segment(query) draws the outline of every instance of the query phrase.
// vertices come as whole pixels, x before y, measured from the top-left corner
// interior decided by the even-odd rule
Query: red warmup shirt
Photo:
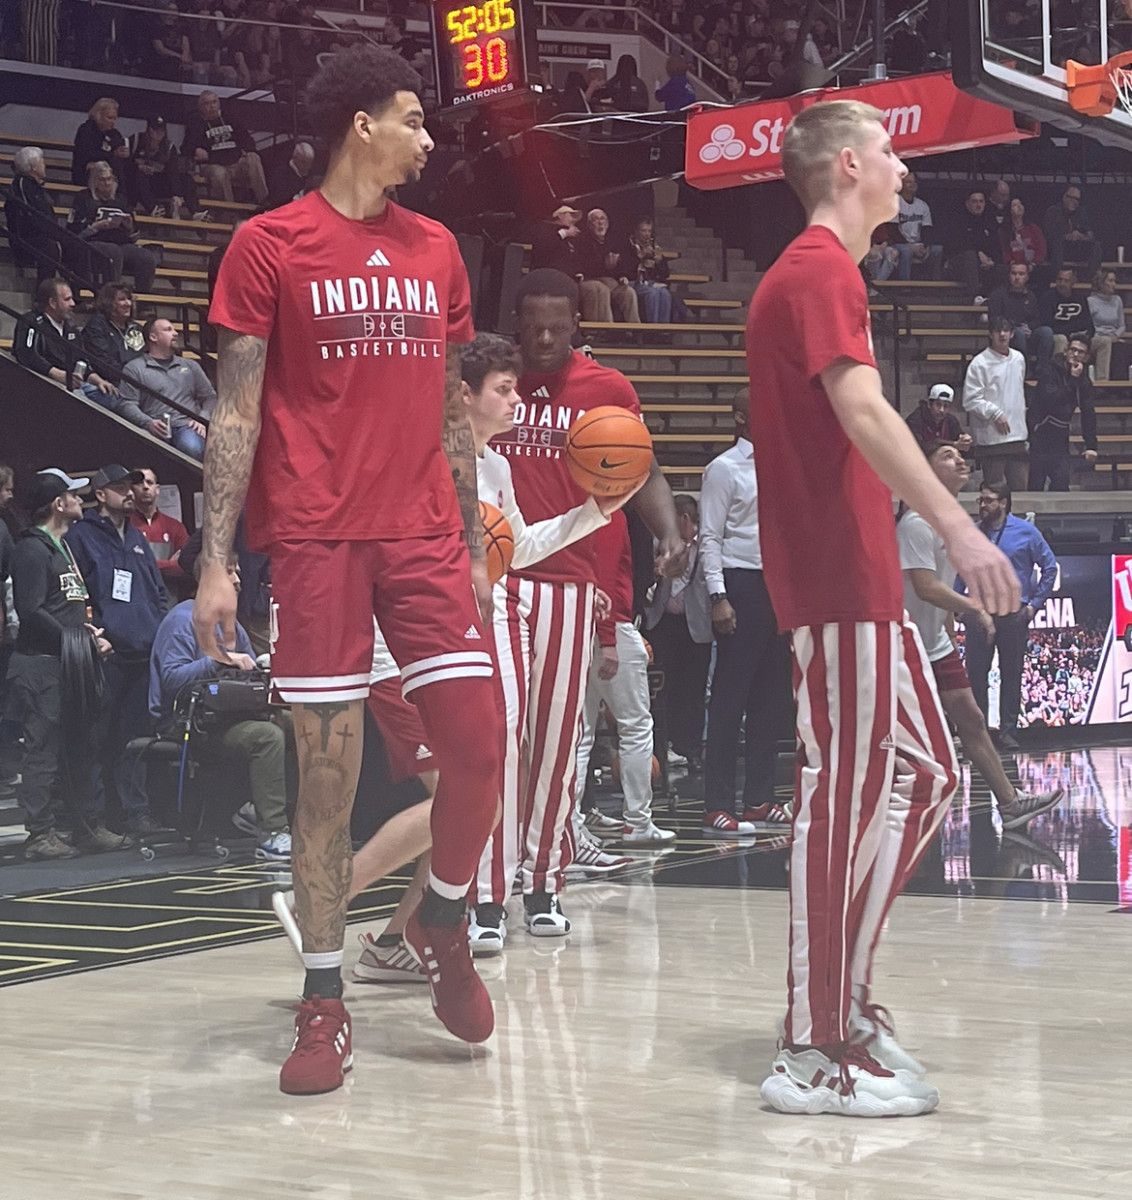
[[[813,225],[795,239],[760,282],[750,307],[746,334],[747,360],[751,383],[750,421],[759,481],[758,513],[765,579],[781,630],[835,622],[899,621],[902,615],[902,583],[890,492],[844,433],[821,383],[820,373],[843,359],[875,367],[865,285],[848,251],[829,229]]]
[[[473,340],[468,278],[453,236],[441,225],[389,202],[380,218],[362,221],[347,220],[316,193],[251,220],[236,233],[224,258],[210,309],[210,322],[268,341],[262,404],[262,427],[248,494],[247,524],[250,547],[265,552],[281,540],[369,540],[434,536],[462,530],[463,524],[441,438],[447,344]]]
[[[131,515],[131,522],[143,535],[153,551],[161,572],[178,578],[186,578],[178,563],[172,561],[188,540],[187,530],[180,522],[159,510],[155,510],[153,517],[148,520],[136,509]]]
[[[606,620],[597,623],[598,643],[603,646],[616,645],[616,624],[633,622],[633,574],[632,551],[627,521],[623,511],[614,513],[609,523],[592,535],[595,553],[597,586],[607,593],[611,601],[611,616]]]
[[[632,386],[621,373],[602,366],[575,350],[563,370],[552,374],[525,372],[517,383],[520,397],[513,430],[490,444],[507,458],[511,467],[516,500],[528,524],[556,516],[585,501],[587,494],[570,478],[563,454],[567,432],[576,417],[603,404],[621,406],[640,418],[640,403]],[[513,575],[538,581],[585,583],[596,581],[593,537],[588,537]]]

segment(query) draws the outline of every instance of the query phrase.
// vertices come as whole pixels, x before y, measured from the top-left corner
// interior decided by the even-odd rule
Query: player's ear
[[[359,110],[354,114],[353,121],[353,132],[368,144],[372,138],[372,130],[373,122],[371,116],[366,112]]]
[[[467,406],[471,405],[473,398],[473,393],[467,381],[461,380],[460,389],[462,402]]]

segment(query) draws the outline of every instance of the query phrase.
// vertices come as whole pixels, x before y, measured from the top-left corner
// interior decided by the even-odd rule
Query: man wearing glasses
[[[1040,368],[1028,411],[1030,452],[1028,491],[1044,491],[1048,482],[1050,491],[1065,492],[1069,490],[1070,461],[1069,432],[1074,413],[1079,409],[1085,446],[1082,458],[1090,464],[1097,460],[1097,441],[1093,386],[1086,370],[1090,351],[1088,334],[1081,332],[1071,334],[1064,354],[1056,355]]]

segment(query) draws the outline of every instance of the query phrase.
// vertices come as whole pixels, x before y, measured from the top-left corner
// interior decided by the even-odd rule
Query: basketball
[[[660,779],[660,766],[657,758],[654,754],[651,759],[651,780],[654,785]],[[612,775],[617,782],[621,781],[620,758],[616,754],[612,759],[610,766]]]
[[[595,495],[618,495],[631,489],[645,478],[650,470],[652,458],[652,441],[648,430],[638,417],[618,406],[601,406],[583,414],[573,424],[567,433],[566,456],[568,469],[575,482],[588,493]]]
[[[507,519],[498,508],[481,500],[479,504],[479,511],[482,524],[489,579],[492,585],[499,581],[509,570],[514,552],[514,540],[511,527]]]

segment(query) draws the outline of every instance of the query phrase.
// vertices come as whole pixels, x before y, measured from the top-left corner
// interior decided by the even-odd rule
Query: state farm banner
[[[1037,122],[1020,128],[1012,111],[976,98],[956,88],[948,71],[902,79],[869,83],[853,88],[817,90],[793,97],[692,111],[687,120],[685,176],[688,183],[706,191],[782,179],[781,142],[787,125],[796,113],[821,100],[850,99],[873,105],[883,112],[898,155],[908,158],[1021,140],[1038,134]]]

